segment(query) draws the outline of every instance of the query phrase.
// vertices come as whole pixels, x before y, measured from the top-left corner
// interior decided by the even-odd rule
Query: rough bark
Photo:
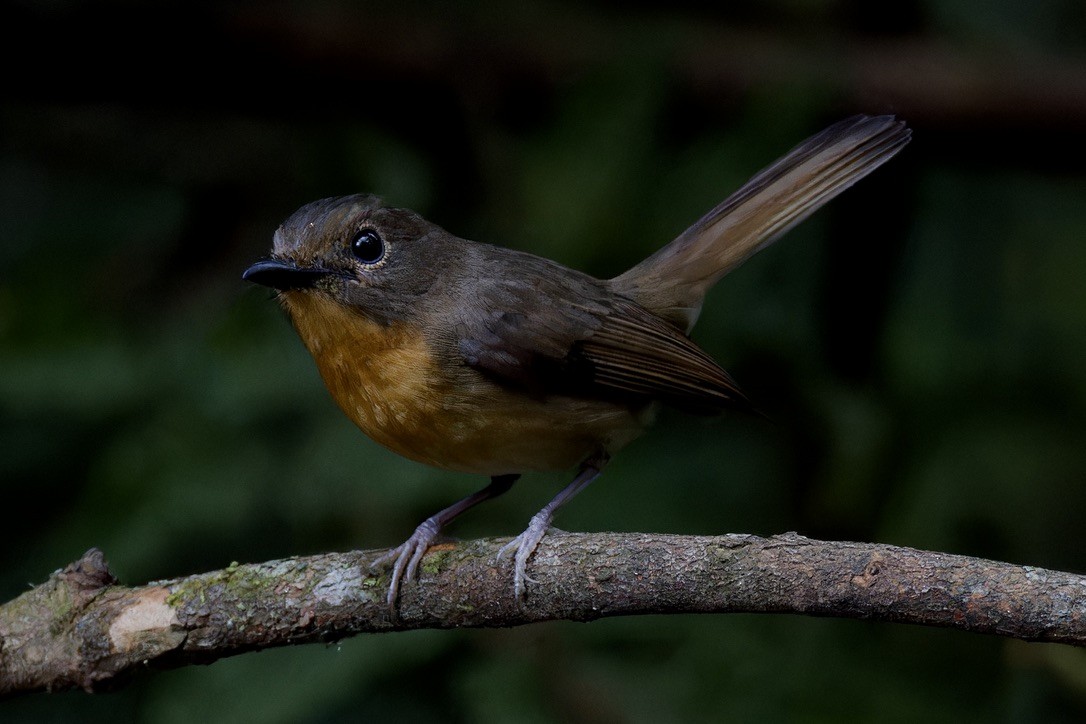
[[[223,570],[131,588],[119,585],[96,548],[43,583],[0,607],[0,695],[78,687],[91,691],[119,686],[136,670],[208,662],[254,649],[338,639],[360,633],[422,628],[501,627],[558,619],[585,621],[607,616],[653,613],[776,612],[915,623],[1038,641],[1086,645],[1086,576],[961,556],[874,544],[816,541],[792,533],[766,538],[749,535],[700,537],[629,534],[570,534],[555,532],[547,536],[530,562],[531,583],[523,606],[514,601],[510,566],[494,561],[502,540],[492,539],[434,546],[424,559],[419,581],[403,586],[398,617],[392,617],[384,602],[387,574],[369,574],[368,566],[382,551],[340,553],[231,566]]]

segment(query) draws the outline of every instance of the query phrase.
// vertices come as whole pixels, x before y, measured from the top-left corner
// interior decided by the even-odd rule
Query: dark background
[[[896,112],[915,129],[905,152],[725,280],[710,297],[693,337],[728,368],[771,422],[742,414],[712,421],[665,413],[654,431],[618,456],[601,480],[558,517],[563,529],[698,533],[783,532],[929,548],[1074,571],[1086,571],[1086,237],[1086,13],[1080,0],[1026,2],[813,0],[738,3],[709,11],[697,3],[463,4],[315,2],[131,3],[7,2],[0,20],[5,71],[0,146],[0,599],[7,600],[96,545],[129,585],[275,557],[400,543],[421,519],[483,482],[405,462],[366,439],[334,408],[301,344],[267,291],[241,283],[240,272],[269,248],[272,231],[300,204],[325,196],[370,190],[418,211],[458,235],[534,251],[600,276],[612,276],[662,245],[761,167],[822,126],[856,112]],[[896,625],[777,616],[686,616],[540,625],[515,630],[413,632],[261,653],[143,677],[116,695],[45,694],[0,705],[6,721],[647,721],[1077,721],[1086,715],[1086,654],[1074,649]],[[451,531],[462,537],[516,534],[569,475],[528,475],[506,497],[472,512]]]

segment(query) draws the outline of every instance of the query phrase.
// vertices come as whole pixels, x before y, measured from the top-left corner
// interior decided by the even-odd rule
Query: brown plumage
[[[825,129],[767,168],[661,250],[613,280],[600,280],[534,255],[460,239],[407,210],[387,207],[376,197],[361,195],[322,200],[301,208],[277,230],[271,258],[251,266],[244,278],[276,288],[335,401],[366,434],[401,455],[435,466],[491,476],[491,485],[427,519],[404,544],[386,556],[394,561],[387,601],[393,607],[402,578],[412,577],[423,554],[443,526],[469,507],[505,491],[521,472],[582,466],[579,474],[507,548],[515,553],[515,595],[524,596],[527,560],[548,528],[555,511],[595,478],[608,458],[644,430],[659,403],[702,414],[750,405],[731,377],[688,337],[706,292],[720,277],[895,154],[909,139],[909,130],[894,118],[858,116]]]

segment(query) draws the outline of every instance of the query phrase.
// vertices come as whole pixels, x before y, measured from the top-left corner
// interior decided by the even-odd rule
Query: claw
[[[602,454],[585,463],[575,479],[558,493],[551,501],[532,518],[528,526],[523,532],[500,549],[498,555],[499,560],[508,557],[514,550],[514,594],[519,605],[525,600],[526,582],[537,583],[525,573],[527,562],[549,530],[557,510],[581,491],[598,476],[607,459],[606,454]]]
[[[490,485],[440,511],[421,523],[407,541],[383,555],[371,564],[371,570],[376,570],[392,559],[393,563],[386,600],[392,619],[398,618],[396,604],[401,586],[404,580],[414,580],[421,561],[425,553],[439,535],[443,527],[465,511],[483,501],[506,492],[520,475],[514,474],[492,476]]]
[[[398,617],[396,604],[403,581],[413,579],[423,556],[445,525],[465,511],[482,501],[504,493],[520,475],[514,474],[493,476],[488,486],[432,516],[419,525],[406,542],[375,560],[370,568],[377,568],[388,561],[393,560],[390,582],[386,600],[393,620]],[[519,605],[524,602],[528,582],[537,583],[526,574],[527,562],[547,533],[557,510],[576,495],[598,476],[607,459],[605,454],[601,453],[585,463],[574,480],[562,490],[532,518],[528,526],[523,532],[500,549],[498,555],[499,560],[512,554],[514,559],[514,594]]]
[[[417,527],[413,534],[402,544],[375,560],[370,566],[371,570],[377,570],[389,561],[394,561],[391,570],[390,581],[386,599],[390,611],[395,617],[396,605],[401,585],[404,580],[413,580],[416,576],[419,565],[425,553],[440,533],[440,529],[432,519],[428,519]]]
[[[536,579],[529,577],[526,572],[527,562],[549,530],[549,516],[543,515],[542,511],[532,518],[527,529],[500,549],[497,556],[499,560],[507,559],[512,554],[514,559],[514,595],[519,604],[525,600],[527,582],[537,583]]]

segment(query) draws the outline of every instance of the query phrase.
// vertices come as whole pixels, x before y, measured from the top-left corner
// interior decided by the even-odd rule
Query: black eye
[[[381,260],[385,252],[385,246],[380,236],[372,229],[362,229],[356,233],[351,242],[351,250],[355,257],[362,262],[368,264],[373,264]]]

